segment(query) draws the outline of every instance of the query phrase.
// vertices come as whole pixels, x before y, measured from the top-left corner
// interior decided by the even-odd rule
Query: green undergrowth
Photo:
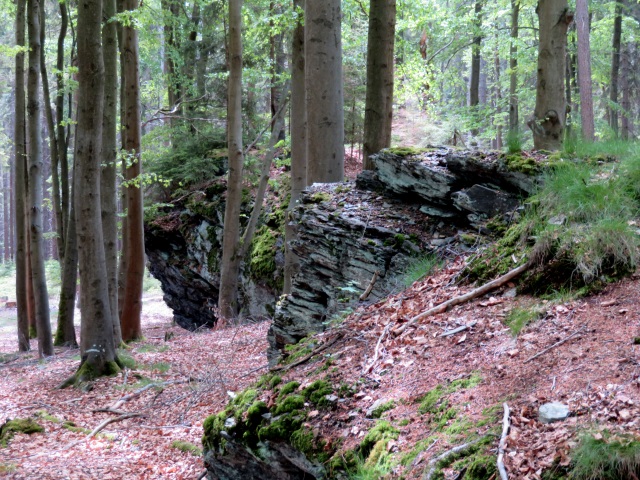
[[[405,287],[410,287],[415,282],[423,279],[430,275],[441,265],[442,261],[437,255],[429,253],[413,260],[404,273],[402,282]]]
[[[326,442],[317,435],[306,421],[309,413],[314,410],[329,411],[335,408],[336,402],[343,391],[336,379],[327,376],[323,379],[317,380],[303,388],[298,381],[284,382],[278,374],[264,376],[253,386],[235,396],[223,411],[206,419],[203,426],[204,434],[202,441],[205,450],[223,451],[230,438],[247,446],[259,457],[264,441],[285,441],[304,454],[312,461],[321,464],[327,461],[332,454],[332,450],[326,447]],[[269,407],[264,400],[269,397],[276,399]]]
[[[630,480],[640,478],[640,439],[630,435],[611,435],[605,432],[597,439],[592,435],[586,435],[582,437],[578,446],[571,454],[572,461],[569,474],[566,478],[573,480]]]
[[[171,443],[171,447],[179,450],[185,453],[189,453],[194,456],[198,457],[202,455],[202,450],[197,446],[189,442],[176,440]]]
[[[626,158],[618,163],[592,166],[584,162],[569,161],[557,164],[545,178],[543,188],[527,202],[525,213],[506,230],[503,237],[486,249],[469,264],[467,272],[471,280],[488,281],[528,261],[532,262],[532,267],[522,278],[521,284],[527,286],[526,290],[536,294],[544,294],[552,290],[565,289],[573,290],[587,286],[596,288],[611,278],[618,278],[636,269],[640,239],[636,218],[639,212],[640,188],[640,153]]]
[[[504,322],[509,328],[514,337],[520,334],[521,331],[529,324],[541,318],[543,312],[540,308],[534,307],[514,307],[507,315]]]
[[[22,419],[18,418],[16,419],[9,420],[0,426],[0,447],[6,447],[16,433],[20,433],[31,434],[44,432],[44,428],[31,418]]]

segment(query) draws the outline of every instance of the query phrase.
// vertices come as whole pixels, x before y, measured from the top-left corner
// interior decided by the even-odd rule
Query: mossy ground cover
[[[0,427],[0,447],[6,447],[9,442],[16,433],[20,433],[31,434],[44,432],[44,428],[31,418],[18,418],[9,420]]]
[[[637,225],[640,203],[640,153],[632,153],[615,163],[591,165],[586,162],[573,160],[558,162],[544,178],[544,185],[538,193],[527,200],[524,214],[508,228],[501,239],[486,249],[471,262],[467,271],[471,280],[488,281],[528,261],[533,262],[533,268],[522,277],[521,284],[534,293],[543,294],[555,289],[575,289],[591,285],[596,286],[610,278],[617,278],[635,270],[640,242]]]

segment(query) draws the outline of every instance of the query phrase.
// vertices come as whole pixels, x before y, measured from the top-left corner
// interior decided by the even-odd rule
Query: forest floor
[[[32,341],[33,352],[21,354],[7,354],[16,350],[15,309],[0,308],[0,424],[10,418],[33,418],[45,428],[45,433],[31,435],[17,434],[5,449],[0,447],[0,478],[28,479],[195,479],[204,469],[200,454],[203,420],[225,406],[228,399],[227,391],[241,390],[266,371],[267,322],[192,333],[172,325],[172,314],[158,294],[144,298],[143,317],[144,340],[132,343],[122,355],[131,366],[117,376],[96,381],[88,393],[72,388],[60,390],[55,387],[77,369],[80,358],[78,349],[57,348],[55,357],[42,361],[37,359],[37,343]],[[114,406],[117,401],[129,396],[134,397],[115,408],[121,413],[136,413],[142,416],[111,423],[90,439],[89,433],[107,419],[117,418],[122,414],[96,411]]]
[[[606,287],[600,294],[580,299],[555,298],[547,300],[514,294],[513,285],[418,322],[396,338],[388,330],[436,304],[472,289],[456,282],[466,260],[461,256],[430,277],[374,305],[362,305],[337,328],[347,334],[321,355],[283,375],[283,382],[295,379],[304,385],[326,376],[355,387],[355,394],[330,414],[318,413],[307,421],[324,437],[340,441],[345,448],[356,445],[377,421],[364,414],[375,405],[395,403],[382,417],[398,429],[400,436],[386,447],[399,460],[386,478],[421,478],[432,457],[464,442],[470,434],[499,433],[503,401],[511,408],[512,429],[507,441],[505,464],[512,478],[534,479],[554,464],[566,465],[581,431],[640,434],[640,347],[633,342],[640,333],[640,278],[638,274]],[[171,325],[171,315],[158,296],[144,300],[144,340],[132,344],[125,354],[138,364],[115,377],[99,379],[87,393],[75,389],[57,390],[56,386],[75,371],[79,362],[78,350],[57,349],[55,357],[39,362],[36,353],[5,355],[0,364],[0,419],[32,417],[44,426],[45,433],[31,435],[17,434],[6,448],[0,448],[0,476],[8,478],[74,479],[87,478],[195,479],[204,468],[198,453],[182,452],[177,446],[199,445],[205,417],[220,410],[228,400],[228,391],[238,392],[266,371],[266,322],[193,333]],[[448,406],[456,409],[437,426],[434,415],[417,412],[422,397],[442,385]],[[565,421],[543,426],[536,417],[540,404],[556,400],[567,404],[573,414]],[[539,311],[538,316],[515,337],[505,322],[515,307]],[[87,435],[105,420],[119,417],[118,413],[97,412],[133,394],[133,398],[116,407],[117,411],[144,415],[109,424],[91,439]],[[15,351],[15,334],[4,328],[0,337],[0,352]],[[460,389],[448,389],[456,380],[476,379]],[[330,355],[334,369],[317,368]],[[441,334],[461,326],[470,327],[448,337]],[[455,469],[445,470],[446,478],[459,478]],[[332,339],[336,329],[322,335]]]

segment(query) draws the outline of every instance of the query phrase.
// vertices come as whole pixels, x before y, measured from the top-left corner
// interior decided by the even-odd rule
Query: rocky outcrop
[[[263,458],[257,457],[251,449],[229,437],[226,440],[224,449],[207,451],[204,458],[204,464],[208,471],[207,478],[218,480],[259,479],[286,480],[310,480],[326,478],[322,466],[310,461],[305,455],[284,442],[274,442],[266,440],[259,443],[258,448]]]
[[[153,276],[161,281],[165,301],[174,313],[174,320],[179,326],[192,331],[202,327],[213,327],[217,321],[216,311],[220,280],[219,268],[224,210],[224,185],[214,182],[202,191],[194,191],[165,208],[166,212],[145,223],[145,246],[149,269]],[[262,271],[254,276],[250,264],[241,278],[240,287],[242,316],[256,319],[271,318],[278,293],[273,284],[273,276],[277,267],[275,263],[275,247],[271,253],[273,270]],[[277,226],[272,229],[265,225],[269,216],[268,210],[263,222],[262,234],[270,236]],[[243,205],[243,213],[248,214],[250,206],[246,201]],[[262,240],[262,236],[256,236],[256,245]],[[272,245],[265,247],[271,249]]]
[[[388,195],[419,203],[424,213],[459,223],[469,222],[476,223],[481,219],[509,212],[517,206],[521,197],[531,194],[542,178],[538,174],[543,168],[542,164],[538,165],[535,160],[495,153],[461,151],[441,146],[423,150],[408,149],[387,149],[373,156],[376,172],[365,172],[358,178],[358,186],[364,189],[382,191]],[[468,214],[466,219],[460,213]]]
[[[349,308],[368,287],[376,276],[369,298],[373,301],[387,295],[398,275],[403,273],[410,259],[422,251],[423,240],[427,237],[432,220],[415,206],[404,205],[396,200],[386,199],[374,193],[358,190],[351,184],[313,185],[303,193],[300,203],[292,212],[293,220],[297,225],[298,239],[290,246],[300,260],[300,273],[293,278],[292,294],[280,300],[269,334],[272,361],[285,345],[295,343],[311,333],[324,330],[329,323]]]

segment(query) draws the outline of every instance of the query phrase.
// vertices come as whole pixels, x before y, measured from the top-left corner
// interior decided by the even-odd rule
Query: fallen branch
[[[534,355],[525,360],[524,363],[527,363],[543,355],[549,351],[561,345],[580,334],[585,330],[586,326],[583,326],[582,328],[562,340],[557,342],[549,347]]]
[[[461,296],[455,297],[432,308],[412,318],[407,322],[391,330],[395,336],[399,335],[405,331],[409,326],[426,317],[445,312],[452,307],[467,302],[501,286],[523,273],[531,266],[531,262],[528,262],[510,271],[504,275],[473,290]]]
[[[363,301],[367,299],[369,296],[374,287],[379,275],[379,271],[376,271],[373,275],[371,280],[368,286],[364,292],[359,298],[359,301]]]
[[[178,384],[187,383],[191,381],[191,379],[187,380],[180,380],[157,383],[152,383],[145,386],[135,391],[130,394],[120,398],[117,402],[110,407],[106,407],[111,410],[118,410],[123,404],[136,398],[146,391],[152,388],[164,388],[165,386]]]
[[[379,352],[380,346],[385,337],[390,329],[391,323],[388,323],[383,330],[377,342],[375,349],[374,356],[369,366],[364,369],[363,373],[370,373],[372,370],[379,356]]]
[[[334,344],[344,336],[344,332],[339,332],[330,340],[326,342],[322,345],[316,348],[310,353],[299,360],[289,365],[271,368],[270,371],[272,372],[281,371],[285,372],[308,361],[309,359],[327,349]]]
[[[503,403],[504,412],[503,421],[503,426],[502,433],[499,444],[497,462],[497,466],[500,476],[501,480],[508,480],[508,475],[505,468],[503,460],[506,446],[506,439],[509,432],[510,424],[510,410],[507,403]]]
[[[438,468],[438,463],[443,462],[456,455],[468,449],[481,441],[485,437],[481,437],[473,441],[455,447],[432,459],[429,463],[430,468],[426,475],[424,476],[424,480],[430,480],[436,472]]]
[[[108,419],[104,421],[99,425],[90,433],[88,434],[87,439],[91,438],[98,433],[108,425],[116,422],[131,418],[140,417],[146,417],[146,415],[139,413],[126,413],[117,417]]]
[[[439,337],[444,337],[451,336],[471,328],[477,324],[477,320],[470,323],[471,324],[464,325],[454,329],[446,331],[439,335]]]

